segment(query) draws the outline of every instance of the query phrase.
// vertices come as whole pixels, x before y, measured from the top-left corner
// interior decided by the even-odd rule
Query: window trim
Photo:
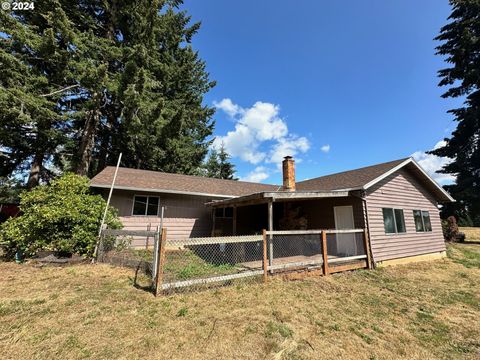
[[[433,226],[432,228],[430,213],[428,210],[414,209],[412,211],[416,233],[425,233],[432,232],[433,230]],[[416,211],[420,212],[420,216],[423,230],[417,230],[415,220],[415,213]],[[426,230],[426,228],[423,214],[427,212],[430,224],[430,230]]]
[[[160,208],[160,203],[161,199],[160,196],[150,195],[148,195],[134,194],[132,204],[131,212],[131,216],[142,217],[149,216],[153,216],[158,217],[160,212],[159,210]],[[142,215],[138,214],[134,214],[135,201],[136,197],[146,197],[147,199],[145,210],[145,213]],[[148,210],[149,200],[151,198],[158,198],[158,202],[156,215],[147,215]]]
[[[233,219],[233,207],[224,207],[220,208],[221,207],[214,209],[215,214],[215,218],[220,219]],[[228,216],[228,217],[224,214],[226,214],[226,210],[227,208],[231,208],[232,210],[232,216]],[[217,216],[216,214],[216,210],[220,210],[218,209],[222,209],[222,216]]]
[[[393,221],[395,228],[395,232],[387,232],[385,228],[385,219],[383,219],[384,225],[384,231],[386,235],[400,235],[405,234],[407,233],[407,229],[405,219],[405,212],[403,208],[386,207],[382,207],[382,219],[383,217],[383,209],[391,209],[392,211],[393,217]],[[403,215],[403,220],[404,230],[406,231],[400,232],[398,231],[396,217],[395,210],[401,210]]]

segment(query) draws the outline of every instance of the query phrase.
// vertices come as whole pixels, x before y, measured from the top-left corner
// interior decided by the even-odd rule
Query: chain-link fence
[[[146,275],[153,278],[155,277],[155,265],[156,249],[158,248],[159,228],[145,231],[141,230],[125,230],[103,229],[101,233],[100,239],[97,250],[96,261],[102,263],[107,263],[118,266],[127,267],[143,272]],[[135,246],[136,242],[142,241],[147,243],[151,240],[152,246],[139,248]]]
[[[294,233],[278,231],[268,235],[268,249],[269,271],[277,271],[288,270],[293,268],[318,267],[323,265],[321,233],[313,234]]]
[[[268,240],[268,246],[269,270],[280,270],[298,267],[319,267],[323,265],[325,257],[329,264],[342,263],[363,259],[367,259],[366,242],[365,231],[361,229],[354,230],[319,230],[277,231],[267,232]],[[322,252],[325,246],[325,254]]]
[[[260,275],[264,274],[263,265],[263,235],[258,235],[245,236],[213,237],[191,238],[180,240],[170,240],[166,238],[161,290],[170,290],[210,285],[229,284],[236,281],[249,279],[257,281]]]
[[[265,231],[260,235],[188,238],[184,239],[168,238],[167,229],[163,228],[161,234],[157,227],[157,231],[103,230],[97,256],[97,261],[141,270],[152,279],[152,288],[156,293],[230,284],[240,282],[266,280],[268,275],[293,271],[297,272],[317,270],[324,274],[371,266],[367,239],[365,230],[307,230],[285,231]],[[134,249],[131,245],[131,237],[143,237],[154,238],[152,249]]]

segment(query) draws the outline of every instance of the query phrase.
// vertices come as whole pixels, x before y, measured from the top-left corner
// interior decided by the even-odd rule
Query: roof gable
[[[366,184],[374,180],[380,176],[394,168],[403,162],[407,160],[407,158],[403,159],[392,161],[343,172],[328,175],[320,177],[299,182],[296,185],[298,190],[304,191],[305,190],[324,190],[333,191],[331,190],[357,189],[361,188]]]
[[[379,182],[402,168],[407,167],[420,179],[422,184],[430,191],[434,194],[436,199],[441,202],[451,202],[456,201],[417,164],[413,158],[406,158],[397,160],[348,171],[329,175],[297,183],[297,190],[322,190],[337,191],[344,190],[367,190]]]

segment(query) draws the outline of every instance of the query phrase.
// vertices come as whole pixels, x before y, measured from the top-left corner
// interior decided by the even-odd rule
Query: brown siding
[[[134,195],[148,195],[160,197],[160,206],[165,206],[164,217],[164,225],[167,229],[169,239],[182,239],[190,237],[209,236],[211,229],[211,212],[209,208],[205,207],[205,203],[211,201],[211,198],[199,196],[140,192],[127,191],[121,190],[115,190],[111,200],[111,205],[119,210],[119,215],[125,229],[132,230],[146,230],[149,226],[154,230],[160,223],[160,216],[132,216],[133,199]],[[145,244],[145,238],[134,238],[133,246],[141,246]],[[154,242],[150,238],[150,243]]]
[[[442,251],[446,250],[443,237],[439,212],[434,197],[405,169],[401,169],[380,182],[368,191],[366,198],[367,202],[368,218],[371,241],[371,245],[374,261],[380,261]],[[383,207],[400,208],[404,210],[406,233],[390,235],[385,234],[382,210]],[[413,213],[415,209],[429,210],[432,226],[432,232],[416,232],[414,222]]]

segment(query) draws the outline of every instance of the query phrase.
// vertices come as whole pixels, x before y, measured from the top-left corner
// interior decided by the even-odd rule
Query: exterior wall
[[[445,251],[445,246],[437,203],[433,197],[408,170],[402,169],[383,180],[368,191],[366,196],[368,219],[372,254],[375,262]],[[385,234],[382,208],[399,208],[404,210],[406,233],[400,234]],[[429,210],[431,220],[432,232],[416,232],[413,214],[413,210]]]
[[[111,205],[119,210],[119,215],[125,229],[130,230],[147,230],[149,226],[154,230],[160,223],[160,212],[158,216],[133,216],[132,213],[134,195],[148,195],[160,197],[160,207],[165,206],[164,217],[164,225],[167,229],[169,239],[181,239],[192,237],[209,236],[211,231],[212,223],[211,210],[203,204],[213,199],[207,197],[177,194],[171,194],[139,192],[120,190],[114,190],[111,201]],[[145,238],[134,238],[133,246],[145,246]],[[153,239],[150,239],[150,244],[153,244]],[[106,196],[107,192],[103,194]]]

